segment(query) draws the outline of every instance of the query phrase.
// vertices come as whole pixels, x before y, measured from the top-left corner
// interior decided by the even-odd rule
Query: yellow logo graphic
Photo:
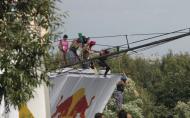
[[[34,118],[34,117],[30,110],[29,109],[25,103],[24,105],[22,105],[19,111],[19,118]]]
[[[52,118],[74,118],[78,115],[77,114],[81,117],[79,118],[86,118],[85,116],[85,112],[90,106],[92,102],[95,97],[95,96],[92,97],[89,103],[88,102],[85,94],[85,90],[84,88],[80,88],[79,90],[75,92],[72,96],[68,97],[66,100],[62,101],[62,96],[58,103],[56,107],[56,111],[53,113]]]

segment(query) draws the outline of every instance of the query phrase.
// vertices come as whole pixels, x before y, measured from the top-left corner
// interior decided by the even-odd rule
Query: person
[[[77,51],[80,46],[80,40],[78,39],[74,39],[76,40],[73,40],[70,46],[69,51],[71,51],[77,59],[79,62],[80,60],[80,58],[78,54],[77,55]]]
[[[81,44],[82,44],[82,48],[88,41],[89,37],[87,39],[86,36],[85,37],[82,33],[78,33],[79,38],[77,39],[79,39]]]
[[[82,56],[84,60],[90,59],[89,58],[91,51],[92,47],[96,44],[96,42],[91,40],[88,38],[86,43],[85,44],[82,49]],[[83,68],[88,68],[90,64],[89,63],[89,62],[85,63],[82,64]]]
[[[68,36],[66,34],[64,35],[62,40],[60,40],[59,44],[59,48],[61,51],[62,52],[64,65],[68,64],[67,63],[66,56],[69,44],[67,40],[68,38]]]
[[[121,110],[122,106],[124,102],[123,91],[124,93],[124,84],[119,82],[116,87],[116,89],[113,94],[114,100],[115,98],[116,105],[116,109],[117,111]]]
[[[128,118],[127,115],[129,114],[124,110],[120,110],[117,115],[118,118]]]
[[[119,82],[118,82],[116,86],[116,90],[114,92],[113,96],[115,100],[116,104],[116,109],[117,111],[121,110],[122,106],[123,103],[124,105],[124,94],[123,96],[124,92],[124,91],[126,84],[127,79],[125,75],[123,73]]]
[[[128,84],[128,80],[127,76],[123,73],[121,74],[121,78],[119,82],[117,83],[123,85],[123,87],[127,86]]]
[[[94,118],[103,118],[103,113],[96,113]]]
[[[107,50],[101,50],[100,53],[99,64],[101,67],[105,67],[106,69],[105,74],[104,72],[104,77],[106,77],[108,72],[109,72],[110,68],[106,62],[107,58],[108,57],[102,57],[100,56],[105,56],[109,54],[109,51]]]
[[[89,39],[91,38],[87,38],[84,45],[82,50],[83,56],[84,59],[88,59],[88,58],[90,54],[90,52],[92,48],[96,43],[95,41],[91,40]]]
[[[129,113],[127,113],[127,118],[132,118],[132,115]]]
[[[87,39],[86,36],[82,36],[82,41],[81,39],[82,47],[86,46],[84,45],[87,44],[90,39],[89,36]]]
[[[121,75],[121,81],[125,84],[127,84],[128,79],[126,75],[123,73]]]

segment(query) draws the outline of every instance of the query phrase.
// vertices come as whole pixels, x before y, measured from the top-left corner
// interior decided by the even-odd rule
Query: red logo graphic
[[[65,100],[66,101],[61,102],[63,98],[61,95],[61,98],[58,103],[56,107],[56,111],[53,113],[52,118],[75,118],[79,113],[80,118],[85,118],[85,113],[87,109],[91,106],[92,102],[95,98],[95,96],[92,97],[89,103],[89,105],[85,94],[85,92],[84,88],[82,88],[77,91],[71,96]]]

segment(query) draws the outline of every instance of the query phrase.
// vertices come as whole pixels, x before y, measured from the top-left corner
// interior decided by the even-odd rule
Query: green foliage
[[[58,68],[60,68],[63,64],[63,60],[62,55],[60,51],[59,51],[56,53],[49,54],[45,60],[45,63],[47,71],[49,71],[49,72],[54,70],[54,71]]]
[[[59,19],[58,17],[54,15],[55,10],[54,9],[54,0],[18,0],[14,2],[11,0],[2,0],[0,3],[0,64],[0,68],[3,72],[0,78],[0,102],[3,96],[4,96],[7,109],[11,105],[18,107],[23,103],[25,103],[33,97],[33,90],[38,86],[44,81],[48,84],[48,81],[46,75],[46,71],[44,67],[44,63],[43,59],[48,53],[50,37],[52,33],[53,28]],[[44,30],[48,31],[43,33],[40,31],[46,31]]]
[[[190,118],[190,101],[186,103],[179,101],[176,106],[175,109],[175,115],[176,113],[175,118]]]
[[[156,96],[159,101],[159,103],[163,103],[165,105],[170,108],[174,108],[176,105],[177,101],[182,101],[186,102],[189,100],[190,96],[190,78],[189,80],[190,75],[189,70],[190,72],[190,56],[187,54],[181,55],[183,54],[177,55],[167,54],[163,59],[161,65],[161,69],[163,77],[163,80],[161,80],[160,84],[157,85],[157,89],[154,90]]]
[[[141,108],[142,113],[145,118],[166,118],[170,115],[174,115],[178,118],[188,118],[189,116],[184,114],[190,113],[188,111],[188,102],[190,98],[190,72],[189,74],[190,68],[190,55],[186,53],[182,54],[174,54],[171,52],[159,59],[150,60],[152,59],[146,59],[139,57],[132,58],[126,55],[119,58],[120,61],[114,59],[109,61],[111,66],[112,72],[120,72],[125,71],[128,77],[132,78],[136,84],[135,90],[139,92],[139,97],[142,103],[139,107],[139,105],[131,104],[134,103],[130,100],[139,101],[130,93],[130,88],[125,89],[129,92],[125,95],[125,105],[128,110],[133,110],[132,105],[136,109]],[[133,103],[127,103],[130,101]],[[141,111],[137,111],[140,112],[141,114]]]
[[[130,80],[129,81],[124,91],[124,101],[126,103],[122,106],[124,110],[125,110],[133,116],[133,117],[138,118],[143,118],[143,109],[142,111],[143,104],[142,100],[139,96],[137,90],[136,92],[136,87],[134,81]],[[115,99],[113,98],[111,98],[108,103],[105,110],[104,111],[104,115],[105,113],[106,117],[112,118],[116,118],[117,114],[116,107],[115,109],[116,104],[115,103]]]

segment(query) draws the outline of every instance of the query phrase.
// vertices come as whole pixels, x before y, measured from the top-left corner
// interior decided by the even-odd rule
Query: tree
[[[190,116],[190,101],[186,103],[179,101],[176,106],[175,109],[175,115],[176,113],[175,118],[189,118]]]
[[[160,69],[162,73],[162,78],[155,88],[154,92],[157,98],[157,104],[159,105],[160,103],[163,104],[169,108],[171,108],[170,109],[175,107],[178,101],[188,102],[190,97],[190,78],[189,80],[190,73],[189,75],[190,67],[190,56],[187,54],[181,54],[175,55],[171,53],[169,53],[169,54],[164,57],[163,57]]]
[[[55,13],[55,9],[54,5],[56,0],[1,0],[0,3],[0,64],[0,70],[4,72],[0,77],[0,102],[3,96],[4,96],[6,107],[7,109],[11,105],[16,107],[20,107],[24,103],[25,103],[33,97],[33,90],[43,82],[48,84],[48,80],[46,76],[46,71],[43,67],[44,61],[43,61],[46,56],[48,52],[49,45],[53,30],[57,23],[58,25],[59,17]]]
[[[136,86],[134,81],[130,79],[129,78],[128,83],[124,91],[124,103],[122,107],[125,110],[133,116],[133,117],[138,118],[143,118],[143,108],[142,110],[143,106],[142,99],[138,94]],[[105,113],[106,117],[112,118],[116,118],[117,117],[117,113],[116,108],[115,99],[112,97],[109,101],[107,105],[105,110],[104,111],[104,115]]]
[[[168,54],[159,59],[155,59],[153,60],[140,57],[131,58],[130,56],[123,56],[120,63],[114,59],[110,61],[111,65],[112,72],[120,72],[125,71],[128,77],[132,78],[136,84],[137,90],[138,91],[143,104],[140,108],[143,110],[143,116],[147,118],[164,118],[172,115],[177,114],[176,116],[183,115],[187,114],[183,117],[186,118],[188,113],[189,112],[185,112],[189,109],[183,104],[188,103],[190,96],[190,78],[189,80],[190,75],[189,70],[190,72],[190,56],[188,53],[178,54],[174,54],[170,51]],[[108,110],[108,114],[113,115],[114,111],[112,107]],[[129,93],[126,94],[127,98],[133,98]],[[114,104],[113,99],[107,106]],[[126,107],[130,107],[132,109],[130,104],[126,103]],[[130,101],[131,100],[125,100]],[[136,105],[131,105],[134,106]]]

